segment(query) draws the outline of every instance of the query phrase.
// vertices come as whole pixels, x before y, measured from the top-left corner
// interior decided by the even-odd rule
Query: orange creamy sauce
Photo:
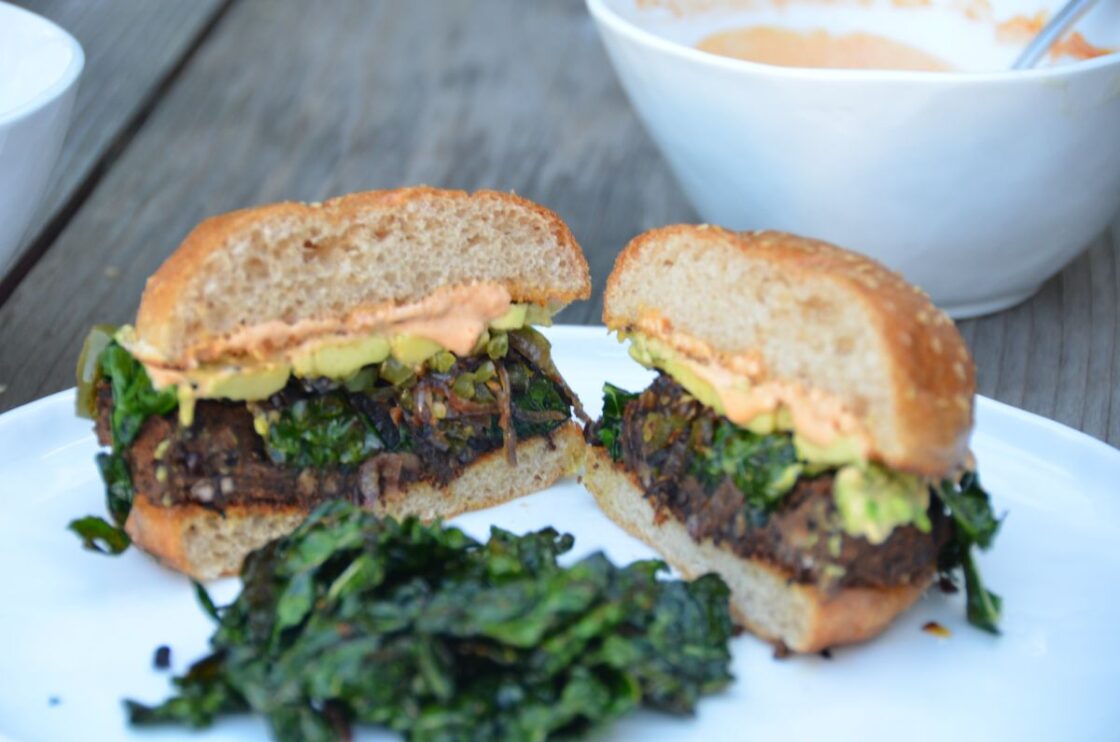
[[[773,380],[762,382],[746,388],[739,386],[741,377],[717,365],[704,363],[682,356],[679,361],[712,387],[719,399],[726,417],[737,425],[746,425],[761,414],[774,412],[781,408],[787,409],[792,419],[793,429],[807,440],[819,446],[830,446],[840,437],[850,437],[855,441],[862,455],[866,456],[870,448],[866,435],[856,419],[841,402],[825,392],[815,389],[807,390],[795,383]]]
[[[1027,42],[1040,32],[1048,20],[1048,15],[1044,10],[1032,16],[1016,16],[997,25],[996,34],[1000,41],[1019,44]],[[1049,51],[1050,57],[1054,59],[1065,57],[1080,60],[1090,59],[1112,53],[1116,50],[1094,45],[1088,42],[1080,32],[1074,31],[1053,44]]]
[[[459,355],[468,353],[491,321],[498,319],[511,307],[512,299],[507,289],[499,284],[481,283],[440,289],[418,302],[355,312],[344,321],[305,321],[293,324],[274,321],[243,329],[233,335],[228,343],[259,363],[290,363],[295,355],[373,335],[409,335],[426,338]],[[138,342],[129,346],[129,350],[144,363],[157,389],[189,381],[189,370],[164,366]],[[279,340],[289,344],[280,351],[271,351],[271,345]]]
[[[706,37],[696,47],[703,51],[759,63],[791,67],[900,70],[923,71],[946,71],[954,69],[947,62],[927,52],[876,34],[858,32],[847,34],[832,34],[824,30],[805,32],[771,26],[752,26],[719,32]]]
[[[806,390],[799,383],[769,379],[761,362],[756,358],[744,355],[718,355],[707,344],[684,333],[676,333],[667,345],[675,351],[676,361],[709,385],[719,399],[723,415],[738,425],[747,425],[759,415],[774,412],[782,408],[789,412],[795,431],[809,442],[826,447],[831,445],[840,437],[850,438],[863,456],[867,456],[871,448],[868,434],[857,418],[842,402],[823,390]],[[636,322],[636,329],[648,337],[664,337],[672,332],[670,322],[651,313]]]

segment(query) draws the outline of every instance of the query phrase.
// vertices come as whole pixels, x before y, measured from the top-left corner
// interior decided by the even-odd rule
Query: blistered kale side
[[[481,545],[458,530],[408,521],[381,520],[341,501],[322,505],[292,534],[250,555],[243,569],[244,588],[237,601],[222,610],[211,653],[177,681],[178,695],[156,707],[127,703],[134,724],[177,723],[205,727],[220,715],[250,709],[264,715],[277,739],[336,739],[356,723],[386,726],[412,739],[537,739],[585,731],[642,704],[674,713],[692,713],[699,696],[719,690],[730,681],[728,589],[712,574],[690,583],[657,579],[662,563],[644,560],[619,569],[598,553],[562,568],[556,558],[571,548],[572,538],[549,529],[519,536],[494,528],[489,543]]]

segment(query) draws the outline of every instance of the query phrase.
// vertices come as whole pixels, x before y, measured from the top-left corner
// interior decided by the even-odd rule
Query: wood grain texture
[[[1120,219],[1113,226],[1110,235],[1104,235],[1058,275],[1046,282],[1038,294],[1023,304],[996,315],[960,322],[959,326],[977,361],[979,393],[1058,421],[1115,445],[1120,445],[1120,259]]]
[[[60,218],[65,219],[68,209],[111,160],[156,95],[166,77],[226,0],[146,0],[142,2],[122,2],[118,0],[19,0],[15,3],[58,23],[82,44],[86,58],[70,127],[44,199],[16,255],[21,256],[34,247]],[[18,256],[0,267],[0,275],[20,262]],[[11,292],[0,287],[0,303]],[[26,271],[29,259],[24,257],[22,271]]]
[[[0,411],[71,385],[73,360],[89,323],[131,321],[145,279],[200,218],[237,207],[281,199],[315,200],[348,191],[422,183],[446,187],[511,189],[554,209],[569,223],[588,255],[595,291],[592,300],[566,309],[561,322],[598,322],[603,284],[617,253],[633,235],[658,225],[697,220],[665,164],[629,107],[580,0],[416,3],[332,1],[329,12],[309,13],[301,3],[236,0],[53,246],[0,311]],[[1120,346],[1117,297],[1120,293],[1120,224],[1025,304],[1001,315],[961,323],[977,359],[981,392],[1120,444]]]
[[[0,402],[6,408],[69,385],[77,346],[91,321],[123,322],[132,319],[144,280],[201,217],[249,204],[292,198],[314,200],[349,191],[424,182],[445,187],[512,189],[557,210],[589,251],[596,275],[606,275],[616,250],[638,229],[692,217],[671,177],[622,95],[581,2],[398,3],[336,2],[329,13],[307,13],[303,4],[247,0],[235,4],[74,219],[0,312],[0,382],[9,385]],[[590,320],[588,307],[576,307],[564,321]]]

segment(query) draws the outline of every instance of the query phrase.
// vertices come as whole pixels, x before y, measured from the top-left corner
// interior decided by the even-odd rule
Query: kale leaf
[[[988,494],[983,490],[975,473],[969,472],[957,484],[947,480],[942,482],[936,493],[947,508],[953,521],[953,535],[940,552],[938,562],[939,570],[951,580],[951,572],[960,566],[963,570],[966,590],[967,616],[970,623],[977,627],[995,634],[999,633],[998,625],[1002,608],[1002,598],[984,587],[972,548],[976,546],[986,551],[992,544],[1002,521],[993,515]]]
[[[115,341],[104,342],[109,330],[105,325],[93,328],[83,350],[83,357],[98,347],[102,348],[96,360],[96,373],[90,372],[90,358],[84,357],[79,366],[79,412],[95,414],[95,385],[101,377],[109,381],[113,398],[113,407],[110,418],[112,453],[98,455],[97,464],[106,487],[107,508],[115,523],[115,527],[100,517],[90,516],[72,521],[68,527],[82,538],[85,548],[114,556],[127,549],[131,541],[123,529],[133,503],[133,487],[129,470],[123,452],[134,442],[144,423],[150,416],[167,414],[176,408],[178,401],[175,389],[155,390],[145,369],[129,352]]]
[[[692,582],[659,580],[662,562],[644,561],[619,568],[597,553],[564,568],[556,559],[572,547],[573,538],[550,529],[518,536],[494,527],[488,544],[480,544],[454,528],[378,518],[342,501],[322,504],[295,532],[251,554],[244,564],[242,595],[220,612],[220,625],[211,640],[213,652],[176,680],[178,695],[155,707],[127,702],[133,724],[177,723],[205,727],[219,715],[251,709],[265,715],[277,739],[336,739],[354,723],[384,725],[412,739],[537,739],[583,732],[642,704],[673,713],[692,713],[700,695],[717,691],[730,683],[728,642],[731,632],[727,586],[713,574]]]
[[[118,555],[130,546],[131,540],[123,528],[132,506],[134,492],[128,465],[122,455],[115,451],[111,453],[99,453],[95,459],[106,488],[107,508],[114,522],[112,525],[101,517],[89,516],[72,521],[67,528],[82,538],[85,548],[109,555]]]
[[[385,447],[374,426],[339,393],[329,393],[300,399],[279,411],[277,420],[270,423],[264,439],[267,452],[274,462],[298,468],[311,467],[321,468],[356,465]]]
[[[84,547],[104,554],[115,555],[122,553],[131,545],[131,540],[124,530],[97,516],[88,516],[74,520],[69,523],[68,528],[82,538]]]
[[[159,391],[155,390],[145,369],[126,349],[114,342],[108,345],[102,353],[100,363],[102,375],[111,382],[113,401],[111,420],[114,450],[120,451],[130,445],[138,435],[144,423],[150,416],[167,414],[176,408],[178,401],[174,387]]]
[[[759,434],[738,426],[725,419],[716,421],[710,445],[699,449],[691,464],[692,473],[710,488],[722,482],[725,477],[730,477],[736,488],[742,492],[748,506],[766,512],[772,511],[796,482],[801,469],[791,435],[787,433]]]
[[[128,466],[123,456],[114,451],[113,453],[101,453],[96,456],[96,461],[98,468],[106,487],[107,508],[115,523],[119,526],[123,526],[131,510],[134,495],[134,491]]]
[[[521,364],[510,364],[508,368],[511,385],[511,401],[515,411],[513,423],[516,434],[520,438],[546,434],[563,424],[570,418],[571,403],[553,381]],[[532,413],[554,413],[556,419],[535,421],[526,420],[516,414],[517,410]]]
[[[645,415],[642,431],[644,441],[652,448],[660,447],[682,435],[687,437],[693,450],[689,465],[689,471],[711,491],[727,478],[743,493],[747,506],[756,513],[771,512],[795,483],[803,468],[789,433],[758,434],[734,424],[725,418],[719,418],[712,425],[703,419],[693,419],[667,407],[663,412],[651,412]],[[622,439],[623,417],[626,406],[640,396],[607,383],[604,387],[603,409],[601,417],[592,431],[614,461],[622,460]]]
[[[619,461],[622,457],[622,432],[623,416],[626,406],[632,401],[638,398],[639,393],[632,393],[606,382],[603,387],[603,407],[601,417],[597,427],[598,440],[606,449],[612,460]]]

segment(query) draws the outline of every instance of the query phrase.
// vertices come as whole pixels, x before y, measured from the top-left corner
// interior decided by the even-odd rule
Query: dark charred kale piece
[[[242,570],[243,591],[236,601],[222,610],[210,653],[176,681],[178,695],[155,707],[127,701],[131,723],[206,726],[220,715],[250,709],[266,716],[273,735],[280,740],[344,738],[352,724],[381,724],[411,739],[536,740],[586,731],[641,704],[673,713],[692,713],[699,698],[730,683],[728,588],[715,574],[690,582],[658,580],[663,563],[644,560],[619,569],[598,553],[562,568],[556,558],[571,548],[574,539],[550,529],[518,536],[494,527],[488,544],[480,544],[456,529],[377,517],[337,500],[320,506],[295,532],[249,555]]]
[[[82,538],[86,548],[103,553],[115,555],[125,551],[131,542],[123,528],[131,509],[134,494],[130,472],[122,453],[136,438],[145,421],[152,415],[164,415],[175,409],[178,403],[174,390],[155,391],[144,367],[126,350],[114,341],[109,341],[101,350],[96,362],[96,373],[91,375],[81,367],[80,387],[91,390],[101,378],[109,380],[113,401],[110,423],[113,452],[98,454],[97,463],[106,488],[107,507],[115,526],[95,515],[73,520],[67,527]],[[107,328],[99,325],[91,332],[91,339],[106,336]],[[100,344],[88,340],[83,354]],[[80,405],[89,405],[89,399],[82,403],[80,394]],[[88,359],[84,359],[82,366],[88,366]]]
[[[969,472],[957,483],[943,481],[935,493],[947,508],[953,520],[953,535],[939,553],[938,566],[942,575],[952,580],[952,572],[958,567],[962,568],[965,581],[968,620],[973,625],[995,634],[1000,633],[998,627],[1002,606],[1002,598],[984,587],[972,548],[976,546],[986,551],[993,542],[1001,522],[993,514],[988,494],[983,490],[975,473]]]
[[[265,440],[266,450],[274,462],[297,468],[313,467],[320,468],[357,465],[384,447],[380,437],[371,423],[350,404],[346,396],[339,394],[327,394],[298,399],[281,410],[276,421],[270,424]]]
[[[549,379],[538,373],[534,373],[526,364],[510,364],[507,368],[510,380],[513,410],[513,424],[519,438],[543,435],[551,431],[569,419],[571,404],[559,387]],[[520,413],[535,413],[532,417]]]
[[[102,478],[106,485],[108,511],[117,525],[123,525],[130,512],[134,494],[130,474],[127,463],[121,455],[115,452],[97,454],[96,461]]]
[[[691,463],[691,472],[712,492],[727,477],[744,496],[747,506],[752,510],[770,512],[776,508],[785,494],[793,487],[800,472],[800,466],[791,435],[787,433],[757,434],[736,425],[722,417],[715,423],[710,444],[699,447]],[[692,425],[703,424],[698,421]]]
[[[728,478],[743,495],[746,506],[754,513],[764,514],[774,509],[796,481],[800,468],[791,435],[787,433],[757,434],[734,424],[725,418],[701,414],[688,414],[677,406],[648,412],[643,419],[643,443],[651,448],[663,447],[678,436],[685,436],[694,454],[690,459],[689,472],[703,484],[708,492],[712,492]],[[641,393],[629,393],[607,382],[604,386],[603,414],[595,425],[593,434],[615,462],[623,458],[623,418],[627,405],[640,398]],[[704,409],[697,404],[689,404],[687,412],[698,413]]]
[[[638,398],[639,394],[628,392],[608,382],[603,385],[603,407],[600,419],[595,425],[595,431],[597,435],[597,442],[603,446],[612,460],[619,461],[622,457],[622,432],[623,416],[627,404]]]

